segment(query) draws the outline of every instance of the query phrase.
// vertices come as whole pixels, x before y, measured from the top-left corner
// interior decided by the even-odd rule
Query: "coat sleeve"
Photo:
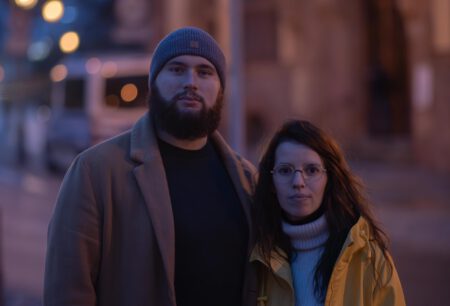
[[[49,225],[44,284],[44,306],[70,306],[75,305],[92,306],[96,305],[96,280],[98,275],[101,234],[101,213],[93,191],[92,180],[89,174],[88,169],[79,157],[74,162],[65,177],[58,195],[52,217]]]
[[[390,255],[386,253],[387,257],[382,257],[383,259],[377,268],[380,277],[380,281],[376,287],[374,291],[374,306],[406,306],[403,290],[399,277],[392,259]]]

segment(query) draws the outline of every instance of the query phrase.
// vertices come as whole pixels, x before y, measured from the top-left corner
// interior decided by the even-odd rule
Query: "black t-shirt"
[[[243,209],[233,184],[219,155],[212,143],[208,141],[202,149],[193,151],[181,149],[159,140],[160,149],[167,177],[173,211],[175,227],[175,287],[178,306],[220,306],[241,305],[244,266],[247,256],[248,228]]]

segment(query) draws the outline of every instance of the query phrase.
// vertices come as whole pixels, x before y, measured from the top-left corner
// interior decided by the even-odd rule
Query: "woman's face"
[[[273,181],[279,203],[287,218],[291,221],[300,221],[315,212],[321,205],[327,181],[327,175],[320,157],[314,150],[302,144],[292,141],[286,141],[279,144],[275,152],[275,160],[273,174]]]

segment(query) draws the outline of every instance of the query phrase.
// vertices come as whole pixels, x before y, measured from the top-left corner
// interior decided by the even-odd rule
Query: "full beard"
[[[219,126],[223,104],[223,94],[221,90],[213,107],[207,108],[202,97],[199,96],[194,92],[187,90],[175,96],[170,100],[166,100],[161,96],[157,87],[153,85],[149,97],[150,114],[157,128],[164,131],[178,139],[187,140],[193,140],[207,136],[214,132]],[[202,105],[201,109],[197,112],[183,112],[178,109],[177,104],[178,99],[184,95],[195,96]]]

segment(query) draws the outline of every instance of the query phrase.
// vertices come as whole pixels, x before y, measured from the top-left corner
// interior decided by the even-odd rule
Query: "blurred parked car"
[[[66,169],[76,155],[91,145],[91,139],[89,129],[89,123],[86,115],[82,110],[76,111],[65,112],[60,114],[52,119],[49,123],[47,135],[46,152],[45,156],[48,169],[55,171],[61,171]]]
[[[116,55],[79,56],[67,58],[53,68],[51,73],[52,81],[51,106],[52,112],[50,119],[46,140],[46,160],[48,168],[52,170],[62,171],[66,170],[75,156],[82,151],[90,146],[113,136],[131,127],[134,123],[147,109],[147,79],[150,60],[149,55],[129,54]]]

